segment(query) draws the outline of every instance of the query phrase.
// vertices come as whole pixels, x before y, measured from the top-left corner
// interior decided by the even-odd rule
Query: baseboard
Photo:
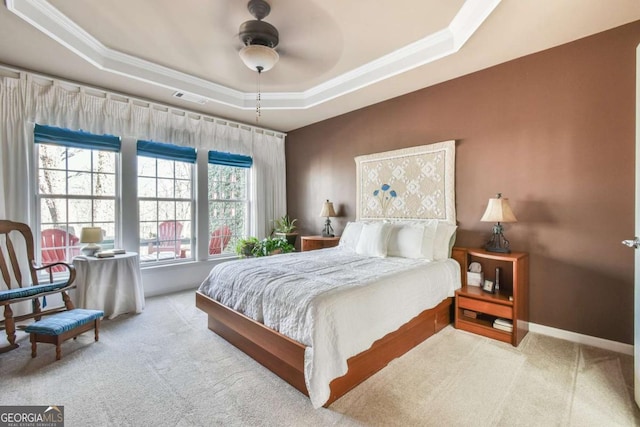
[[[550,327],[529,322],[529,331],[535,333],[553,337],[577,343],[591,346],[629,355],[634,355],[634,349],[633,345],[618,342],[568,331]]]

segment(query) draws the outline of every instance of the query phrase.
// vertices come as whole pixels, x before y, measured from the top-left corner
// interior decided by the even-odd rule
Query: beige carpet
[[[360,425],[393,426],[640,426],[640,413],[632,398],[633,358],[530,333],[518,348],[448,327],[399,359],[337,401],[328,409],[313,410],[307,398],[206,328],[206,315],[194,307],[194,291],[147,299],[147,307],[142,314],[104,321],[99,342],[94,344],[92,332],[63,344],[63,359],[56,363],[53,345],[40,344],[38,357],[31,360],[28,336],[20,334],[21,348],[0,356],[0,405],[65,405],[66,426],[345,426]]]

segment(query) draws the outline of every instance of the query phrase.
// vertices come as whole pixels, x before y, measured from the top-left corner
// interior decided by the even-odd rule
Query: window
[[[149,262],[170,260],[193,259],[193,217],[194,213],[193,180],[194,165],[196,158],[196,152],[193,148],[147,141],[137,141],[138,167],[139,228],[141,248],[141,262]]]
[[[36,212],[32,229],[37,237],[37,252],[42,262],[71,261],[84,245],[80,240],[81,229],[88,226],[99,227],[105,231],[101,248],[125,247],[140,254],[141,266],[151,266],[162,263],[211,258],[226,254],[235,254],[236,241],[251,234],[251,157],[213,151],[201,153],[209,163],[199,171],[196,167],[196,149],[164,143],[127,139],[122,144],[135,143],[122,148],[120,138],[46,126],[36,125],[34,163],[37,168]],[[202,207],[205,216],[196,224],[196,176],[207,184],[198,190],[199,196],[207,201]],[[201,241],[203,253],[196,253],[196,241]]]
[[[210,257],[225,253],[234,253],[237,240],[247,236],[249,223],[248,186],[248,172],[253,163],[251,157],[213,151],[209,151],[208,156],[209,232],[210,233],[209,252]]]
[[[112,136],[103,136],[53,127],[36,125],[34,135],[36,146],[38,177],[36,195],[38,208],[36,214],[36,234],[40,233],[39,245],[40,261],[48,263],[59,261],[69,262],[74,256],[79,254],[81,228],[89,226],[101,227],[104,231],[102,247],[113,248],[118,225],[116,212],[119,201],[118,180],[118,154],[120,150],[120,138]]]

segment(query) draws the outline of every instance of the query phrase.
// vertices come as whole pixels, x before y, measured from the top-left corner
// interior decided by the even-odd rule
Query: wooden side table
[[[314,250],[334,247],[338,245],[340,237],[325,237],[315,235],[317,236],[301,236],[301,251],[309,251]]]
[[[464,330],[492,338],[518,346],[528,331],[529,312],[528,307],[528,254],[523,252],[513,252],[509,254],[489,252],[482,249],[467,249],[467,261],[463,267],[467,267],[472,262],[481,263],[486,278],[495,281],[495,271],[497,266],[501,270],[500,289],[498,293],[490,293],[483,291],[481,287],[464,285],[461,289],[456,291],[455,310],[455,327]],[[496,318],[506,319],[512,321],[512,331],[506,331],[495,327],[494,322]],[[467,268],[463,268],[464,275]]]

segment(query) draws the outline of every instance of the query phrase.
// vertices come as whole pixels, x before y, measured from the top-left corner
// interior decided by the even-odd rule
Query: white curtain
[[[22,80],[6,79],[0,85],[0,162],[2,169],[0,178],[3,182],[0,186],[0,218],[11,219],[24,222],[29,219],[29,151],[26,146],[25,139],[26,131],[24,117],[26,116],[24,99],[26,91],[26,82]]]
[[[171,143],[209,150],[215,150],[253,156],[254,185],[252,191],[253,233],[261,237],[270,233],[274,219],[286,213],[286,182],[284,152],[284,134],[269,131],[223,120],[101,92],[88,88],[80,87],[36,77],[29,73],[20,72],[18,77],[0,77],[0,185],[0,217],[28,223],[32,209],[30,195],[30,181],[36,178],[30,169],[33,152],[33,123],[86,131],[98,134],[109,134],[125,137]]]
[[[274,220],[285,215],[287,211],[286,200],[286,171],[284,139],[262,133],[253,132],[253,151],[254,167],[252,168],[253,176],[252,200],[255,204],[253,211],[259,213],[253,216],[255,220],[253,226],[254,234],[260,237],[267,236],[271,233],[274,225]]]

